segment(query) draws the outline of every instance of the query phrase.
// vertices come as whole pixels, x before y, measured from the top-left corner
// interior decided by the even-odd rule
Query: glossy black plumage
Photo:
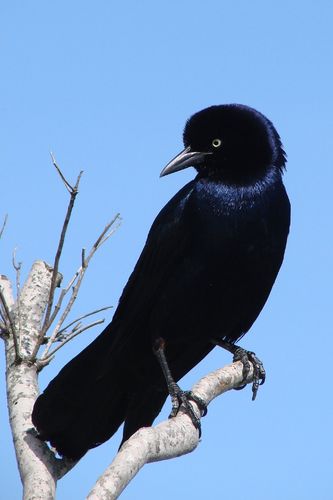
[[[289,228],[290,206],[281,178],[285,159],[279,136],[270,121],[253,109],[239,105],[212,106],[196,114],[187,122],[184,132],[185,150],[163,170],[162,175],[193,165],[198,171],[196,178],[181,189],[160,212],[150,230],[145,247],[123,292],[112,322],[95,341],[64,367],[37,400],[31,417],[42,439],[49,440],[59,453],[71,458],[79,458],[89,449],[109,439],[124,421],[124,441],[141,426],[151,425],[169,393],[152,347],[155,338],[164,338],[166,345],[166,356],[173,376],[177,381],[214,348],[211,338],[219,338],[234,343],[249,330],[265,303],[282,262]]]

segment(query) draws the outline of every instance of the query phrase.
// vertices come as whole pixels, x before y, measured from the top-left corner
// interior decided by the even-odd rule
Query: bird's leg
[[[250,369],[250,361],[253,365],[254,374],[253,372],[252,396],[252,400],[254,401],[256,397],[258,391],[259,385],[261,385],[265,382],[266,374],[263,364],[257,357],[254,352],[248,351],[236,345],[226,341],[213,339],[213,343],[227,350],[233,354],[233,361],[241,361],[243,365],[243,378],[242,382],[245,382],[249,373]],[[243,389],[245,385],[235,388],[238,390]]]
[[[165,354],[165,341],[161,338],[157,338],[154,344],[154,353],[159,363],[165,378],[172,403],[172,410],[169,416],[171,418],[176,416],[181,406],[183,406],[186,412],[191,419],[192,423],[199,430],[199,438],[201,435],[201,426],[200,419],[195,414],[189,400],[193,400],[198,406],[203,416],[207,414],[207,409],[206,405],[202,399],[196,396],[190,391],[183,391],[175,381],[169,368]]]

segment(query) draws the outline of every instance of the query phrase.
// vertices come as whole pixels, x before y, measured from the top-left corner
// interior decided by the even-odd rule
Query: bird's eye
[[[217,138],[212,141],[212,146],[215,148],[219,148],[221,146],[222,142],[219,138]]]

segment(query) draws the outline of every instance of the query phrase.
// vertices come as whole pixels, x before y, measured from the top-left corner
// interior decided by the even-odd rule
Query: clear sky
[[[195,452],[179,459],[146,466],[123,494],[122,499],[165,500],[183,498],[281,500],[329,500],[333,499],[332,474],[332,321],[332,163],[333,129],[332,89],[333,5],[330,0],[260,1],[185,0],[177,2],[131,1],[10,1],[0,6],[0,148],[1,192],[0,216],[9,212],[8,226],[1,244],[1,273],[12,277],[11,250],[17,246],[24,277],[35,259],[42,258],[51,264],[68,197],[50,164],[49,151],[53,151],[66,176],[73,181],[81,168],[85,171],[60,270],[68,280],[79,264],[81,247],[88,246],[116,211],[121,213],[124,222],[115,236],[103,248],[93,261],[72,317],[107,304],[115,305],[144,243],[149,228],[158,211],[175,192],[195,175],[192,169],[159,180],[160,169],[182,148],[182,127],[189,116],[207,105],[234,102],[249,104],[267,115],[278,129],[288,155],[288,169],[284,179],[293,205],[292,227],[284,265],[264,311],[241,345],[256,352],[265,364],[268,375],[255,403],[251,402],[250,389],[229,393],[212,404],[203,422],[202,442]],[[113,457],[121,439],[117,434],[110,442],[88,453],[74,470],[59,483],[58,500],[82,499]],[[8,500],[20,499],[21,489],[8,427],[3,376],[0,397],[1,438],[0,451],[2,497]],[[40,377],[42,389],[61,366],[95,337],[101,328],[86,333],[66,347]],[[181,386],[187,388],[202,375],[231,361],[229,354],[216,350],[184,379]],[[166,417],[170,401],[161,416]]]

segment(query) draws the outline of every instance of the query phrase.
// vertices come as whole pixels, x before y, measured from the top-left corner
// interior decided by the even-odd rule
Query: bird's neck
[[[224,161],[223,165],[216,163],[204,163],[197,167],[198,174],[196,179],[210,179],[214,182],[221,183],[226,185],[244,188],[251,186],[255,183],[266,185],[269,183],[273,183],[281,177],[281,167],[272,164],[268,165],[255,166],[244,162],[232,164]]]
[[[218,174],[214,175],[205,176],[199,173],[196,179],[196,188],[199,194],[211,202],[221,204],[230,209],[238,210],[244,208],[252,206],[257,202],[261,201],[272,194],[272,192],[279,190],[282,185],[282,180],[280,171],[276,168],[272,168],[267,170],[264,175],[259,176],[254,180],[253,178],[251,183],[237,180],[230,181],[224,177],[223,173],[219,172]]]

